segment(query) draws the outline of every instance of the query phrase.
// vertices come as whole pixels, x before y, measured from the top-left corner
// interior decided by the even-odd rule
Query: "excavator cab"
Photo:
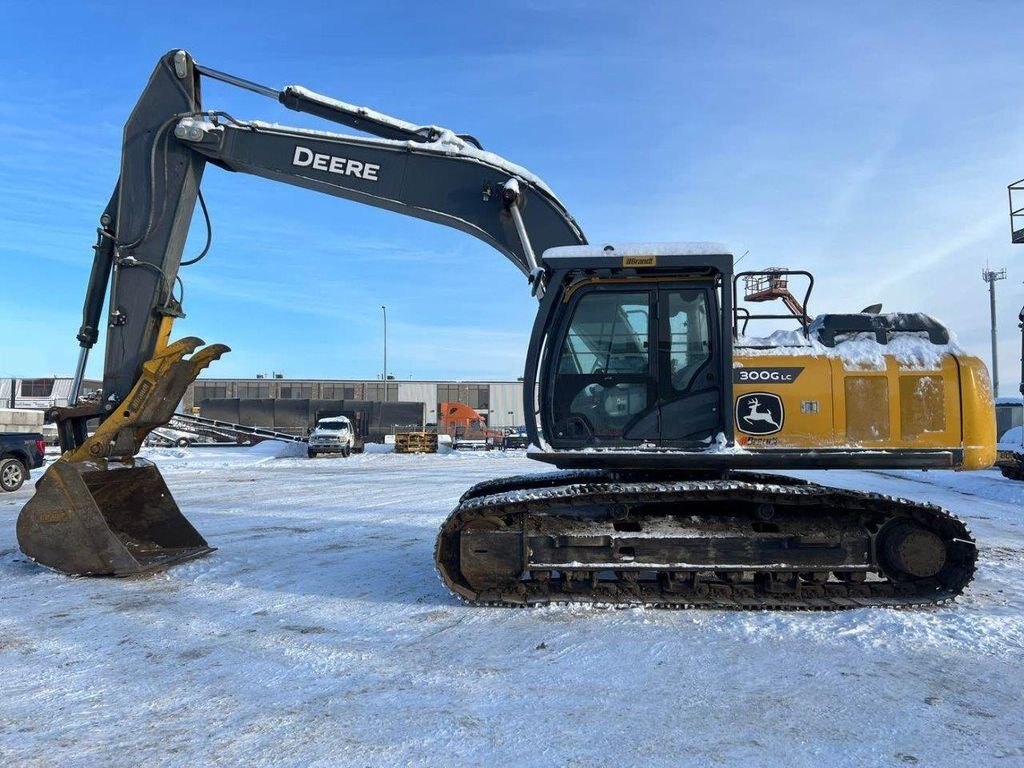
[[[540,438],[557,451],[583,451],[591,449],[702,451],[732,440],[730,408],[731,327],[725,321],[731,310],[722,307],[722,296],[728,302],[733,259],[724,246],[681,243],[633,249],[628,246],[551,248],[542,258],[551,275],[534,330],[544,343],[532,345],[527,375],[535,371],[542,405],[532,442],[541,446]]]

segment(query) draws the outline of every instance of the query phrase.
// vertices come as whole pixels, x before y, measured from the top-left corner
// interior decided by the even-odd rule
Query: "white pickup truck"
[[[311,459],[320,454],[333,453],[339,453],[344,457],[349,457],[355,445],[355,437],[351,422],[346,416],[333,416],[319,419],[317,423],[308,436],[308,455]]]
[[[997,417],[997,425],[1000,435],[997,447],[997,464],[1005,478],[1024,481],[1024,403],[1018,398],[1000,398],[996,403]]]

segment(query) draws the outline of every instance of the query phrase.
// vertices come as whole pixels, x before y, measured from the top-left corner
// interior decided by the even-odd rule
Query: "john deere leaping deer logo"
[[[764,422],[778,430],[782,427],[775,420],[770,411],[759,411],[760,403],[759,398],[753,398],[746,404],[749,410],[748,414],[742,417],[745,422],[749,423]]]
[[[782,430],[784,419],[784,409],[782,399],[776,394],[759,392],[744,394],[737,398],[735,423],[738,430],[747,434],[761,436],[775,434]]]

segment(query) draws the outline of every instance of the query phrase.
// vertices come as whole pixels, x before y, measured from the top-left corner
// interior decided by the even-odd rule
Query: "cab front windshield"
[[[336,421],[322,421],[318,422],[317,429],[327,431],[347,431],[348,427],[347,422],[343,422],[334,420]]]
[[[579,297],[559,350],[552,402],[552,436],[584,444],[660,440],[660,407],[682,401],[704,385],[712,354],[708,289],[689,286],[657,286],[644,290],[594,290]]]

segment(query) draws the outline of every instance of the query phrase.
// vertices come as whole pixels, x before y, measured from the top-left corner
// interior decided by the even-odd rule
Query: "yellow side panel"
[[[738,443],[755,447],[830,447],[836,444],[833,416],[832,373],[828,358],[813,356],[738,356],[733,359],[737,366],[734,377],[734,396],[739,407],[743,395],[766,393],[777,395],[783,401],[784,419],[780,432],[771,435],[744,434],[742,407],[736,415]]]
[[[891,355],[858,366],[833,356],[743,354],[748,351],[740,349],[735,357],[734,388],[737,443],[751,447],[820,448],[861,448],[873,450],[946,450],[963,452],[962,469],[976,469],[991,466],[995,459],[995,429],[994,408],[988,373],[983,363],[975,357],[944,355],[935,369],[904,367]],[[744,416],[763,414],[772,398],[777,395],[784,409],[782,426],[773,434],[756,434],[765,431],[764,421],[744,420]],[[756,407],[750,403],[760,394]]]
[[[996,433],[994,401],[988,370],[981,360],[972,356],[961,356],[960,361],[960,380],[963,396],[963,425],[964,469],[982,469],[992,466],[996,457]]]
[[[842,392],[836,390],[836,409],[839,416],[837,438],[844,440],[843,445],[876,449],[912,449],[959,450],[962,446],[960,407],[959,365],[955,357],[947,354],[936,369],[902,367],[895,358],[885,356],[883,368],[848,365],[838,358],[830,358],[835,380],[843,382]]]
[[[844,380],[846,425],[847,439],[852,442],[886,441],[890,436],[890,421],[888,389],[889,383],[887,376],[863,376],[847,375]]]
[[[900,415],[900,435],[903,440],[913,440],[931,433],[945,432],[946,428],[945,394],[945,381],[941,376],[908,374],[899,376],[901,410]]]

